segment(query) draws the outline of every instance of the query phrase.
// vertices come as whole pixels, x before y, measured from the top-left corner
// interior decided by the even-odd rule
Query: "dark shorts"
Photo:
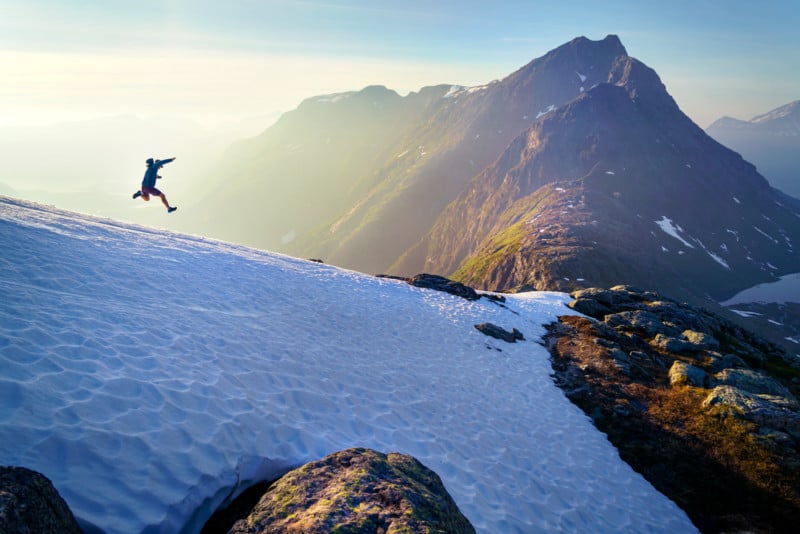
[[[141,186],[141,190],[143,195],[161,196],[162,192],[158,189],[154,187]]]

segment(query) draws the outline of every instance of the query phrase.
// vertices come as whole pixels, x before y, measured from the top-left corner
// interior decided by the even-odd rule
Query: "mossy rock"
[[[230,532],[237,534],[250,534],[271,532],[338,533],[384,532],[388,533],[475,533],[474,528],[462,514],[436,474],[411,456],[395,453],[385,454],[365,448],[354,448],[338,452],[289,472],[270,487],[247,518],[236,522]]]

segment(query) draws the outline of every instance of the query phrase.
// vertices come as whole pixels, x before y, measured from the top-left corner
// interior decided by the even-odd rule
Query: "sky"
[[[0,127],[125,114],[147,117],[176,116],[211,125],[288,111],[310,96],[360,89],[369,84],[384,85],[402,94],[440,83],[478,85],[504,77],[525,64],[579,35],[598,41],[609,34],[618,34],[630,54],[656,70],[683,111],[703,128],[724,114],[745,120],[800,98],[800,4],[795,0],[674,0],[667,2],[645,0],[573,1],[505,0],[372,1],[340,0],[232,0],[224,3],[206,0],[123,1],[119,0],[0,0]]]

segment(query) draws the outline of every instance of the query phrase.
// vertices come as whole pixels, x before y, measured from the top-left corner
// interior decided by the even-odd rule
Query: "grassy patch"
[[[800,467],[794,438],[778,432],[765,433],[754,424],[720,410],[706,410],[702,404],[710,390],[685,386],[670,388],[666,375],[673,357],[643,347],[641,338],[620,336],[616,340],[623,352],[647,352],[646,357],[637,357],[629,374],[615,366],[607,348],[595,342],[598,334],[591,321],[575,317],[563,317],[558,325],[551,327],[552,336],[548,340],[557,381],[571,400],[590,416],[620,452],[620,456],[659,490],[677,503],[703,532],[794,532],[800,512]]]

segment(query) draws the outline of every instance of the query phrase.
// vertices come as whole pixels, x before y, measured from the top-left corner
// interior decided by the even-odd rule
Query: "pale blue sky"
[[[702,127],[724,114],[746,119],[800,98],[800,3],[796,0],[559,1],[426,1],[280,0],[244,1],[171,0],[156,1],[0,0],[0,120],[8,123],[119,114],[155,115],[168,113],[206,121],[243,117],[293,109],[302,99],[318,94],[359,89],[368,84],[383,84],[402,93],[439,83],[480,84],[500,78],[578,35],[598,40],[610,33],[619,35],[629,54],[654,67],[681,108]]]

